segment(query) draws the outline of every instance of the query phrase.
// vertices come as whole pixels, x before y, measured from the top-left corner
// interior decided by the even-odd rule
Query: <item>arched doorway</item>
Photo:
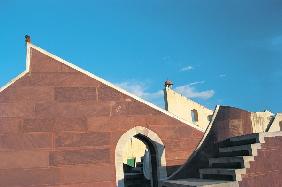
[[[166,168],[165,151],[164,145],[163,143],[156,133],[144,127],[138,126],[129,130],[121,136],[121,137],[118,141],[115,151],[115,156],[116,178],[116,183],[117,187],[125,187],[124,172],[123,163],[123,159],[124,145],[133,137],[138,139],[144,143],[149,150],[151,158],[152,176],[151,183],[153,187],[157,187],[161,185],[160,184],[159,181],[166,178],[167,176]]]

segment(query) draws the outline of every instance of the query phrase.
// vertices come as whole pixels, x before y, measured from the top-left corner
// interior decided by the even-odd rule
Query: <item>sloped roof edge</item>
[[[205,130],[193,124],[187,122],[173,114],[143,99],[133,94],[132,94],[125,90],[91,73],[67,61],[45,50],[30,43],[27,43],[26,54],[26,70],[10,81],[7,84],[0,88],[0,93],[11,85],[26,74],[29,73],[30,67],[30,48],[33,48],[46,55],[70,67],[90,77],[95,79],[112,88],[135,99],[136,100],[153,108],[157,110],[186,124],[194,128],[203,132]]]
[[[30,62],[30,47],[29,45],[31,44],[27,43],[26,54],[26,69],[21,73],[17,76],[11,80],[6,84],[4,86],[0,87],[0,93],[4,90],[10,86],[19,79],[29,72]]]

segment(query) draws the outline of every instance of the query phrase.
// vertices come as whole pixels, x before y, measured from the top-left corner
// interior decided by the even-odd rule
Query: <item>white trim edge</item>
[[[29,72],[30,62],[30,48],[27,43],[26,54],[26,69],[21,73],[17,76],[11,80],[6,84],[4,86],[0,87],[0,93],[13,84],[18,80]]]
[[[107,81],[83,69],[59,57],[55,55],[54,55],[47,51],[30,43],[26,43],[26,70],[16,77],[7,83],[7,84],[0,88],[0,93],[7,88],[17,81],[19,79],[28,73],[29,73],[30,69],[31,52],[30,48],[33,48],[46,55],[70,67],[90,77],[91,78],[95,79],[112,88],[120,92],[133,98],[138,101],[151,107],[165,114],[182,122],[183,123],[188,125],[202,132],[206,131],[205,130],[193,124],[191,124],[175,115],[141,98],[135,95],[130,93],[123,89],[118,87]]]

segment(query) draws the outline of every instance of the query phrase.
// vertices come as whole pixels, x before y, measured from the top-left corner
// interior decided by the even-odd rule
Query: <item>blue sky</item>
[[[31,35],[33,43],[69,61],[158,105],[163,106],[162,90],[164,81],[170,78],[174,83],[174,89],[191,98],[211,108],[217,104],[234,106],[253,111],[260,111],[268,109],[274,112],[282,112],[282,80],[282,0],[176,0],[138,0],[62,1],[0,0],[0,62],[0,86],[4,85],[11,79],[24,70],[25,62],[25,53],[24,34]]]

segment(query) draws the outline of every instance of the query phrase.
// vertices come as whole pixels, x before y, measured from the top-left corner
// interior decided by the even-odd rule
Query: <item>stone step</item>
[[[200,174],[200,178],[205,179],[222,180],[239,181],[241,180],[241,174],[245,174],[246,173],[246,169],[245,168],[241,169],[237,169],[221,168],[204,168],[199,170]]]
[[[124,176],[125,180],[131,180],[140,179],[144,179],[144,177],[143,173],[125,173]]]
[[[243,156],[256,156],[257,154],[257,150],[261,148],[261,144],[260,143],[257,143],[253,144],[244,145],[228,147],[219,148],[219,157],[226,157]]]
[[[130,173],[142,173],[142,168],[140,167],[134,167],[136,168],[132,168]]]
[[[163,187],[239,187],[239,186],[238,182],[234,181],[213,180],[207,179],[189,178],[188,179],[170,180],[168,180],[163,183]]]
[[[252,156],[239,156],[235,157],[225,157],[213,158],[209,158],[209,167],[214,168],[249,168],[250,166],[250,161],[254,161],[254,157]]]
[[[125,180],[125,187],[147,187],[147,186],[149,187],[150,181],[146,180],[143,174],[144,173],[125,173],[124,182]]]
[[[253,133],[255,134],[251,134],[239,136],[229,138],[218,143],[219,147],[224,147],[237,146],[251,144],[258,143],[262,143],[264,142],[264,138],[257,133]]]
[[[136,165],[136,167],[138,167],[142,168],[143,167],[143,163],[141,162],[137,162]]]
[[[151,187],[150,180],[149,182],[145,180],[133,180],[131,181],[125,181],[125,187]]]

